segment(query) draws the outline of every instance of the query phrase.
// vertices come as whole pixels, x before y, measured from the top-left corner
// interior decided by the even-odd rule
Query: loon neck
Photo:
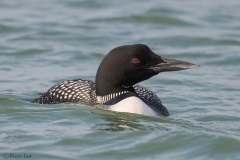
[[[114,89],[111,93],[101,96],[99,95],[97,95],[97,99],[98,103],[103,104],[108,104],[112,103],[112,102],[113,99],[117,99],[121,97],[127,97],[124,95],[131,93],[131,94],[134,93],[134,90],[132,86],[124,86],[115,88]],[[115,100],[114,102],[116,102]]]

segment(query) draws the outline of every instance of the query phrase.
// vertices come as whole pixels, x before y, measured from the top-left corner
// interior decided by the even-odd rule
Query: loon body
[[[142,86],[135,84],[165,71],[175,71],[198,67],[198,65],[191,63],[182,61],[163,58],[150,50],[148,46],[141,44],[131,45],[121,46],[113,49],[105,56],[100,65],[97,72],[95,83],[85,79],[69,80],[55,85],[49,89],[46,93],[42,94],[38,100],[37,98],[37,103],[42,104],[53,104],[70,102],[71,103],[77,103],[90,106],[101,109],[122,112],[126,112],[151,116],[161,115],[162,116],[169,116],[168,110],[163,106],[161,101],[158,96],[151,91]]]

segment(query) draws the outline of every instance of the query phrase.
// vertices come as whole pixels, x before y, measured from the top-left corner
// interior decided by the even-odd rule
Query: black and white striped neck
[[[121,96],[122,95],[129,93],[129,91],[125,90],[124,91],[116,92],[118,93],[113,93],[103,96],[97,96],[97,102],[101,104],[105,104],[110,101],[116,98]]]
[[[112,92],[106,95],[100,96],[101,95],[97,95],[97,103],[102,104],[109,105],[111,105],[115,104],[124,99],[132,96],[137,96],[137,95],[134,90],[133,87],[134,86],[126,86],[122,85],[121,87],[115,87]]]

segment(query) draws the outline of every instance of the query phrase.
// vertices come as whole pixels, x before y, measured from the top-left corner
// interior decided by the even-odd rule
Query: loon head
[[[112,50],[105,56],[100,65],[98,69],[95,82],[96,84],[96,94],[99,96],[103,96],[126,89],[128,87],[145,80],[162,72],[169,71],[175,71],[193,68],[198,67],[198,65],[188,62],[164,58],[156,54],[152,51],[150,49],[147,45],[139,44],[132,45],[126,45],[117,47]]]

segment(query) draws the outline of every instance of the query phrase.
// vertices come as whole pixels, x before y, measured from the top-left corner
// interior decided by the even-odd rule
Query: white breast
[[[129,97],[121,101],[116,104],[111,106],[109,109],[113,111],[122,112],[126,112],[138,114],[149,116],[157,116],[157,114],[146,104],[140,99],[137,97]]]

